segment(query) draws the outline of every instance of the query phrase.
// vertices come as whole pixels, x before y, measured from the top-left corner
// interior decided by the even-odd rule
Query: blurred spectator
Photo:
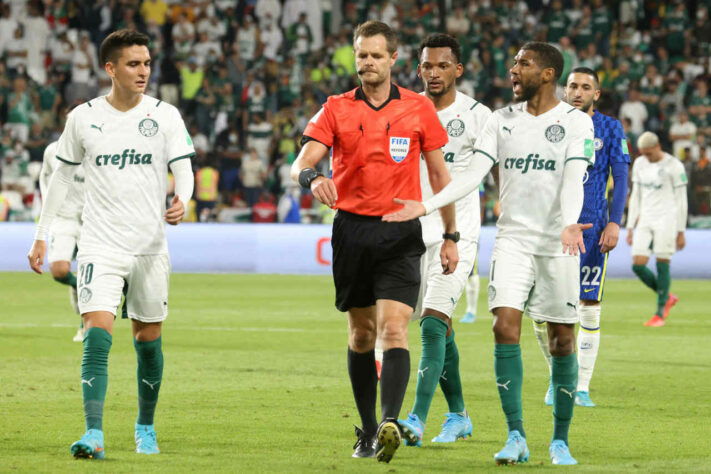
[[[198,65],[197,59],[192,56],[180,67],[181,83],[182,90],[181,99],[181,106],[187,115],[194,115],[196,106],[195,97],[203,84],[204,72],[202,67]]]
[[[690,182],[692,193],[692,207],[691,212],[694,214],[700,214],[707,215],[711,214],[711,166],[709,166],[709,158],[707,150],[704,147],[698,161],[694,163],[690,178]]]
[[[7,122],[4,127],[9,129],[13,137],[20,141],[20,145],[27,141],[34,111],[33,103],[27,91],[27,82],[25,78],[17,76],[12,80],[12,90],[7,97]]]
[[[29,161],[42,163],[44,151],[49,142],[49,132],[44,128],[40,122],[34,122],[31,127],[29,137],[25,144],[25,147],[29,154]]]
[[[60,104],[62,103],[62,96],[56,83],[58,75],[51,74],[47,74],[44,85],[38,86],[35,97],[36,107],[38,110],[40,124],[45,128],[53,128],[56,124]]]
[[[708,94],[708,85],[706,81],[702,79],[698,79],[695,84],[695,88],[690,99],[688,111],[691,119],[700,131],[707,135],[711,135],[711,104],[711,98]]]
[[[89,40],[89,34],[86,32],[81,32],[79,44],[72,57],[71,83],[66,93],[67,102],[70,106],[79,104],[96,96],[95,88],[91,86],[93,72],[98,69],[96,48]]]
[[[186,58],[190,53],[193,42],[195,38],[195,30],[194,26],[189,19],[187,11],[181,11],[178,15],[178,22],[172,26],[172,37],[175,50],[179,58],[182,59]]]
[[[283,42],[283,36],[280,29],[272,22],[268,22],[262,29],[260,39],[264,46],[263,52],[262,53],[265,58],[271,60],[276,60],[277,58]]]
[[[29,42],[25,36],[24,31],[24,26],[18,23],[13,33],[13,37],[4,44],[5,61],[8,73],[12,76],[21,75],[27,73],[29,49]]]
[[[238,29],[235,40],[241,57],[250,67],[255,59],[258,42],[258,29],[250,16],[243,17],[243,24]]]
[[[53,68],[57,71],[66,73],[70,70],[74,52],[74,45],[69,39],[65,31],[58,34],[58,38],[50,42],[50,47],[49,52],[51,57]]]
[[[629,98],[621,105],[619,113],[620,118],[626,118],[630,119],[631,125],[631,131],[638,136],[645,131],[645,124],[648,118],[648,113],[645,105],[641,100],[640,91],[633,87],[629,92]]]
[[[221,55],[221,47],[219,42],[210,39],[208,32],[200,32],[198,41],[192,46],[191,57],[201,58],[201,62],[207,66],[214,64],[218,61]]]
[[[243,161],[240,172],[240,176],[244,187],[246,202],[249,207],[253,207],[256,203],[264,187],[264,183],[267,173],[267,168],[262,161],[254,148],[250,148],[248,152],[247,158]]]
[[[32,39],[29,41],[28,54],[27,73],[34,81],[40,84],[44,83],[46,79],[45,56],[47,43],[51,33],[49,26],[46,20],[41,14],[38,5],[32,2],[28,2],[28,17],[23,20],[26,37]]]
[[[267,192],[263,192],[259,197],[259,202],[252,206],[252,222],[259,223],[270,223],[275,222],[277,212],[277,208],[274,203],[274,196]]]
[[[282,6],[280,0],[256,0],[255,15],[258,21],[260,28],[266,28],[269,24],[278,28],[278,20],[281,16]]]
[[[220,172],[209,162],[197,170],[195,174],[196,185],[195,183],[196,216],[199,222],[204,222],[208,221],[211,210],[215,208],[218,197],[218,187]]]
[[[647,114],[649,118],[647,122],[647,129],[657,132],[660,125],[659,118],[660,114],[659,103],[662,90],[663,78],[659,74],[654,64],[647,64],[645,75],[640,81],[640,99],[644,104],[647,109]]]
[[[202,85],[194,97],[195,105],[195,117],[198,130],[203,134],[207,136],[212,136],[214,121],[216,114],[216,98],[213,92],[208,78],[203,78]]]
[[[293,185],[288,187],[279,200],[277,208],[277,220],[281,223],[290,223],[295,224],[301,222],[300,209],[300,205],[301,191],[299,185]]]
[[[265,168],[269,166],[271,154],[271,147],[274,130],[272,124],[264,119],[263,113],[255,113],[247,128],[247,147],[256,151]]]
[[[672,143],[673,155],[681,159],[688,158],[681,155],[682,151],[686,148],[691,148],[696,137],[697,128],[694,123],[690,121],[687,112],[681,112],[671,126],[669,132],[669,138]]]
[[[287,35],[292,53],[297,55],[301,64],[304,64],[306,58],[311,52],[313,39],[313,35],[310,27],[307,22],[307,17],[306,13],[301,13],[297,22],[291,25],[287,31]]]
[[[141,5],[140,9],[140,13],[145,23],[153,22],[155,25],[162,26],[165,24],[168,12],[168,4],[162,0],[144,0]]]
[[[18,193],[22,196],[29,194],[34,190],[34,184],[27,171],[29,161],[29,153],[24,147],[23,142],[16,140],[13,144],[11,149],[5,151],[2,163],[2,176],[0,179],[0,188],[3,192],[10,191],[14,191]]]

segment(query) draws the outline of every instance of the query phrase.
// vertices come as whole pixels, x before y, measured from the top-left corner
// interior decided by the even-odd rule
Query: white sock
[[[577,391],[589,392],[589,386],[597,356],[599,348],[600,338],[600,330],[599,325],[600,323],[601,305],[581,305],[578,310],[580,321],[580,326],[577,339],[579,373]]]
[[[476,316],[478,298],[480,285],[479,280],[479,276],[476,272],[468,278],[465,286],[467,298],[467,312],[472,314]]]
[[[540,348],[546,361],[548,365],[549,370],[549,374],[552,374],[552,362],[551,355],[549,351],[548,334],[547,325],[545,321],[540,321],[540,322],[533,320],[533,324],[534,332]]]
[[[384,348],[383,350],[383,344],[380,338],[376,338],[375,351],[375,358],[376,362],[382,364]]]

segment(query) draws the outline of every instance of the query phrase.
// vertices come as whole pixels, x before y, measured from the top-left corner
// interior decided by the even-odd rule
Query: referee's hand
[[[315,198],[324,204],[332,208],[334,207],[338,198],[337,191],[332,179],[321,176],[313,180],[310,185],[311,191]]]
[[[443,270],[443,274],[447,275],[453,273],[455,270],[459,260],[458,251],[456,243],[448,239],[444,239],[441,248],[440,254],[441,262]]]
[[[415,219],[425,215],[425,207],[421,202],[413,200],[403,200],[398,198],[394,198],[393,201],[397,204],[403,205],[403,208],[395,212],[383,216],[382,220],[386,222],[402,222]]]

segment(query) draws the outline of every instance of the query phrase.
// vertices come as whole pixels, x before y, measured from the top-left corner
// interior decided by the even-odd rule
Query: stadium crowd
[[[357,86],[351,34],[357,24],[368,19],[382,20],[398,29],[401,42],[393,75],[399,85],[419,91],[423,89],[416,73],[418,44],[431,31],[445,31],[457,37],[463,46],[464,74],[457,87],[496,110],[512,100],[507,70],[520,45],[532,39],[556,43],[564,54],[566,71],[581,65],[597,70],[603,94],[596,108],[623,121],[632,157],[637,156],[636,139],[646,129],[659,134],[663,147],[683,161],[689,178],[689,211],[695,216],[711,215],[711,97],[709,93],[711,38],[710,1],[570,0],[371,1],[367,0],[6,0],[0,6],[0,220],[32,220],[39,205],[37,181],[45,146],[60,136],[67,113],[76,105],[108,91],[112,83],[98,63],[98,44],[113,30],[127,27],[146,32],[152,39],[152,73],[147,93],[181,108],[198,154],[193,161],[196,176],[195,207],[190,210],[191,220],[275,222],[328,222],[332,213],[289,180],[289,168],[299,150],[301,133],[328,96]],[[483,223],[495,221],[495,193],[492,181],[482,193]]]

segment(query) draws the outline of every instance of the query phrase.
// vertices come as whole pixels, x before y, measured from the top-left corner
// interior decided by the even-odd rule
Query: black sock
[[[398,418],[405,394],[408,383],[410,372],[410,359],[408,350],[400,347],[384,351],[381,373],[381,409],[383,419],[392,418]]]
[[[376,414],[377,383],[378,381],[375,360],[375,351],[373,350],[363,353],[357,353],[348,347],[348,371],[357,408],[361,418],[363,431],[368,435],[375,435],[378,425]]]

